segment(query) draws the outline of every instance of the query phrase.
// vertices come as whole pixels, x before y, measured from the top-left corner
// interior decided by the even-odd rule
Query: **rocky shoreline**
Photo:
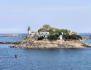
[[[65,41],[60,40],[54,41],[43,40],[37,41],[25,40],[20,43],[14,46],[10,46],[10,48],[24,48],[37,49],[55,49],[68,48],[86,48],[91,47],[91,45],[90,45],[86,43],[82,40],[81,41],[79,40]]]
[[[0,42],[0,44],[20,44],[22,42]]]

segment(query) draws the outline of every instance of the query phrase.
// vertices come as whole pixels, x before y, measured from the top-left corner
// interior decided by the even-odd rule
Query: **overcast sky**
[[[32,31],[36,31],[39,28],[43,26],[41,25],[48,24],[54,27],[60,28],[71,29],[73,31],[75,31],[81,33],[85,32],[86,33],[91,33],[91,0],[0,0],[0,33],[24,33],[28,32],[26,31],[28,26],[30,26],[32,30]]]

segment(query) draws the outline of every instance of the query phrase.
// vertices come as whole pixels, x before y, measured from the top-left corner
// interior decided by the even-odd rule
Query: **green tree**
[[[50,34],[48,37],[49,40],[57,40],[58,39],[60,35],[62,35],[63,32],[63,39],[66,40],[78,40],[83,38],[79,35],[75,34],[70,34],[70,31],[66,29],[60,29],[54,28],[48,25],[44,25],[43,28],[39,29],[38,32],[44,31],[48,31]],[[41,39],[41,38],[40,37],[40,39]]]

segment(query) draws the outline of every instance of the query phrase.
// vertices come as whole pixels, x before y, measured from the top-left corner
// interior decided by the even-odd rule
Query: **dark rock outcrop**
[[[0,42],[0,44],[20,44],[22,42]]]

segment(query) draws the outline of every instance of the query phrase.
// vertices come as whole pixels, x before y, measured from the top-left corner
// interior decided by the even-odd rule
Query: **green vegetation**
[[[37,38],[39,39],[37,40],[43,40],[45,38],[42,36]]]
[[[66,40],[79,40],[83,38],[75,32],[71,32],[70,30],[64,29],[60,29],[54,28],[48,25],[44,25],[43,28],[39,29],[38,32],[46,31],[50,33],[50,35],[48,37],[49,40],[57,40],[58,39],[60,35],[62,35],[63,32],[63,39]],[[42,38],[44,37],[40,38],[40,39],[44,39]]]
[[[74,34],[70,35],[63,35],[64,40],[82,40],[82,37],[79,35]]]
[[[68,30],[63,29],[61,30],[57,30],[54,32],[50,30],[49,29],[50,36],[47,38],[50,40],[57,40],[58,39],[60,35],[62,35],[63,32],[63,39],[66,40],[77,40],[81,39],[82,41],[82,37],[80,35],[72,34],[70,35]]]

